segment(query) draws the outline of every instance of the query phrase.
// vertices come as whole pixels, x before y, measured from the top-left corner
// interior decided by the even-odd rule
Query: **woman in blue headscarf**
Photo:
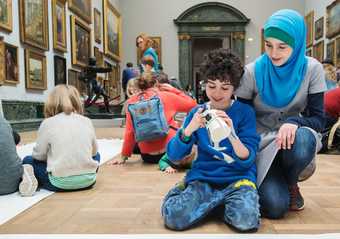
[[[321,145],[321,136],[317,133],[324,129],[324,122],[323,95],[326,90],[323,68],[321,64],[313,58],[307,57],[305,53],[306,47],[306,29],[303,17],[297,11],[285,9],[276,12],[268,19],[264,26],[265,53],[247,66],[240,86],[236,93],[240,100],[252,104],[256,112],[257,122],[257,130],[261,135],[260,148],[257,157],[257,163],[258,177],[257,182],[260,198],[261,212],[263,216],[270,218],[281,218],[289,210],[302,210],[304,206],[304,200],[297,185],[298,181],[304,180],[313,174],[315,167],[315,156]]]

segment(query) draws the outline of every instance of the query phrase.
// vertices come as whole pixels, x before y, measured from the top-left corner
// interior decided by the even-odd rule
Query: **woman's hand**
[[[298,127],[297,125],[289,123],[286,123],[282,125],[279,130],[276,139],[277,145],[279,149],[291,149],[291,145],[294,143],[296,131]]]
[[[205,125],[206,120],[202,115],[203,108],[199,108],[195,114],[190,122],[184,130],[184,132],[183,130],[185,136],[191,136],[193,132],[195,132],[198,128],[202,128],[206,126]]]

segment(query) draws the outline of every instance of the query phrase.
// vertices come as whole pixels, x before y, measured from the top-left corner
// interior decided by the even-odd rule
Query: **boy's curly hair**
[[[203,63],[201,64],[200,71],[203,75],[205,84],[208,80],[214,80],[212,81],[218,80],[222,82],[227,82],[234,86],[234,89],[237,89],[240,83],[240,80],[243,75],[244,71],[244,67],[239,57],[235,54],[229,49],[220,48],[215,50],[210,51],[209,53],[205,55]]]

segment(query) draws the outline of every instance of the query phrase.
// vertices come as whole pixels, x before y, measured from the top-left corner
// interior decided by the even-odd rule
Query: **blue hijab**
[[[305,55],[306,43],[306,29],[303,17],[296,11],[287,9],[283,9],[276,12],[268,19],[264,26],[264,31],[270,27],[278,28],[286,33],[294,39],[294,46],[293,51],[287,62],[280,66],[275,66],[266,53],[256,59],[255,66],[255,78],[260,97],[264,103],[276,108],[280,108],[288,105],[293,99],[297,93],[305,76],[307,67],[307,59]]]

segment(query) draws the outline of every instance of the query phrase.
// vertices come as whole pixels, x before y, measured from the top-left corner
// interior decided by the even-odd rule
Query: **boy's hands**
[[[183,132],[185,136],[191,136],[193,132],[194,132],[199,128],[205,127],[206,118],[202,116],[202,114],[203,108],[199,108],[195,114],[190,122],[184,130]]]
[[[178,171],[170,166],[166,168],[164,172],[170,174],[176,173]]]

